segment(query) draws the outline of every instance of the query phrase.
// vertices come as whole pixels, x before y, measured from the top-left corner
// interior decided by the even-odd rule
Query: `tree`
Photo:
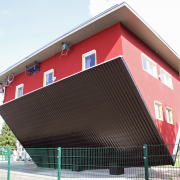
[[[4,122],[1,132],[0,139],[0,146],[8,146],[13,150],[16,146],[16,141],[17,139],[7,124]]]

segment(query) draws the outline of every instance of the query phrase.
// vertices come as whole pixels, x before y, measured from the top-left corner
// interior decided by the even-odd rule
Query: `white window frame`
[[[172,113],[172,108],[171,108],[167,106],[166,107],[166,115],[167,121],[169,124],[173,124],[173,118]],[[171,120],[172,122],[169,122],[169,115],[167,114],[167,110],[170,110],[171,114],[171,118],[172,118]]]
[[[23,87],[22,88],[22,95],[23,97],[24,85],[23,83],[17,86],[16,87],[16,91],[15,98],[19,98],[19,93],[18,95],[19,90],[18,92],[19,88]],[[21,97],[21,96],[20,95],[20,97]]]
[[[157,119],[163,121],[163,116],[162,103],[158,102],[159,101],[154,101],[155,114],[156,118]],[[156,104],[161,106],[161,118],[159,118],[157,113],[156,112]]]
[[[93,54],[95,54],[95,65],[97,65],[97,59],[96,50],[94,50],[96,49],[92,50],[82,55],[82,70],[86,70],[85,66],[86,68],[86,64],[84,63],[86,63],[85,58]],[[88,69],[89,69],[89,68],[88,67]]]
[[[161,82],[170,88],[173,89],[172,76],[166,71],[162,68],[160,68],[160,72]],[[170,81],[170,85],[168,85],[164,82],[162,80],[161,72],[165,74],[167,76],[169,76]]]
[[[157,65],[154,61],[144,54],[143,53],[141,54],[142,66],[143,70],[151,75],[157,79],[158,79],[157,72]],[[148,69],[147,71],[144,69],[143,64],[143,59],[147,61],[148,61],[148,65],[147,69]],[[150,63],[154,66],[153,69],[154,74],[153,75],[148,71],[149,70],[149,64]]]
[[[45,72],[44,71],[44,75],[43,86],[47,86],[46,83],[46,76],[51,73],[53,73],[53,82],[51,84],[55,81],[54,73],[54,69],[51,69],[49,70]],[[50,85],[49,83],[48,85]]]

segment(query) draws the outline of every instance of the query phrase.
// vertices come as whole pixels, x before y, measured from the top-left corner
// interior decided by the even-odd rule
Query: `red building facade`
[[[178,111],[180,104],[179,100],[178,92],[180,88],[180,80],[178,72],[174,69],[161,57],[154,51],[144,43],[137,37],[125,27],[121,25],[122,38],[123,56],[126,63],[137,85],[146,104],[166,144],[172,144],[179,143],[177,139],[179,139],[179,133],[178,135],[180,120],[180,115]],[[157,67],[157,79],[150,74],[143,70],[142,58],[142,54],[144,54],[154,61]],[[172,89],[162,82],[162,78],[158,77],[161,75],[161,68],[168,72],[172,78]],[[155,101],[162,103],[162,120],[156,119],[155,106]],[[169,123],[167,118],[166,111],[166,107],[170,107],[172,109],[173,123]]]
[[[97,64],[99,64],[115,57],[122,55],[122,45],[121,36],[120,23],[118,23],[76,44],[70,47],[70,51],[67,56],[63,56],[63,58],[60,58],[61,52],[58,53],[41,62],[41,68],[40,72],[33,76],[26,76],[25,71],[20,74],[16,76],[11,84],[11,86],[6,89],[5,103],[14,99],[15,99],[16,86],[21,85],[19,84],[24,84],[23,94],[26,94],[35,90],[39,88],[43,87],[44,73],[52,68],[54,71],[54,76],[56,77],[56,81],[60,80],[67,77],[79,72],[82,71],[82,55],[94,49],[96,50],[97,54]],[[61,49],[61,45],[59,48]]]

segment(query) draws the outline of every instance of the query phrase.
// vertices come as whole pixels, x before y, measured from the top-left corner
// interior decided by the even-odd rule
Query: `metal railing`
[[[15,180],[13,179],[22,180],[38,180],[51,179],[55,180],[66,179],[89,178],[112,179],[173,179],[180,179],[180,151],[174,156],[171,155],[174,153],[174,145],[142,145],[144,146],[121,147],[105,147],[63,148],[26,148],[27,153],[32,157],[28,159],[23,159],[20,161],[13,161],[10,147],[5,147],[4,154],[6,151],[7,155],[6,160],[0,161],[0,179],[9,180]]]
[[[0,161],[7,161],[8,159],[8,153],[9,147],[5,146],[0,146]]]

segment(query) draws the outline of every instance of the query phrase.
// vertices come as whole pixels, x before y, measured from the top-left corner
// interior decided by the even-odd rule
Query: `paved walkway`
[[[35,165],[35,164],[31,162],[25,163],[21,161],[17,162],[11,162],[10,180],[57,180],[57,176],[58,174],[57,169],[40,168]],[[91,179],[95,180],[98,179],[105,180],[124,179],[128,178],[129,179],[133,179],[139,175],[143,177],[144,172],[144,168],[136,168],[136,170],[133,169],[135,168],[126,168],[125,170],[125,174],[116,176],[114,175],[109,175],[109,171],[108,169],[98,170],[87,170],[79,172],[74,171],[70,170],[64,170],[64,168],[61,172],[61,180],[78,180],[83,178],[84,179]],[[1,161],[3,162],[0,162],[0,179],[1,180],[1,178],[6,179],[7,177],[7,170],[8,164],[9,163]]]
[[[145,177],[144,171],[144,167],[140,168],[125,168],[125,173],[122,175],[114,176],[116,175],[109,175],[109,171],[108,169],[98,170],[87,170],[79,172],[77,172],[70,170],[62,170],[61,173],[61,180],[71,180],[88,179],[92,179],[94,180],[99,179],[104,180],[127,179],[129,180],[134,179],[134,180],[138,178],[138,180],[140,179],[145,180],[144,175]],[[58,174],[57,169],[40,168],[35,165],[35,164],[31,162],[25,163],[21,161],[22,162],[11,162],[10,180],[58,180],[57,176]],[[150,179],[155,179],[153,178],[160,179],[165,179],[169,178],[176,179],[180,180],[180,168],[158,167],[151,167],[153,168],[149,168],[149,173]],[[4,161],[0,161],[0,180],[3,179],[7,179],[7,171],[8,163]],[[172,176],[177,175],[176,178]]]

